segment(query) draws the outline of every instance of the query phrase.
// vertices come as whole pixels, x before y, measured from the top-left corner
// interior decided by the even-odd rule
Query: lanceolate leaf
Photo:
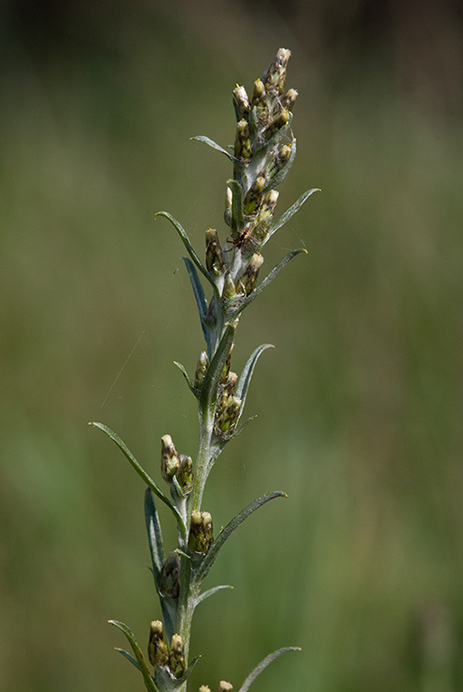
[[[176,361],[174,361],[174,365],[181,371],[192,393],[196,395],[197,393],[191,380],[184,366],[180,363]]]
[[[278,172],[274,177],[270,179],[268,189],[272,188],[274,189],[282,183],[291,168],[295,158],[297,149],[296,144],[296,140],[294,137],[291,142],[291,146],[289,158],[282,168]]]
[[[236,388],[236,396],[241,399],[242,402],[240,412],[242,414],[249,386],[257,361],[261,354],[267,349],[275,347],[271,344],[264,344],[260,346],[252,353],[245,366],[238,381]]]
[[[200,654],[193,659],[187,668],[187,669],[182,677],[177,680],[176,686],[179,686],[185,682],[192,672],[194,668],[200,659],[201,658]]]
[[[232,217],[233,231],[242,230],[244,226],[243,207],[243,192],[241,184],[236,180],[230,179],[227,180],[227,184],[232,191]]]
[[[131,630],[123,623],[112,620],[107,621],[122,631],[129,642],[140,670],[144,679],[146,689],[150,692],[158,692],[158,690],[154,683],[146,662],[141,650]],[[131,660],[130,656],[129,660]]]
[[[247,692],[252,684],[262,671],[272,662],[277,658],[282,655],[288,652],[302,650],[298,647],[286,647],[278,650],[270,654],[259,663],[256,667],[249,675],[246,679],[241,687],[238,692]]]
[[[197,305],[204,337],[209,351],[211,344],[211,333],[206,321],[207,318],[208,304],[203,287],[198,276],[195,266],[189,258],[183,258],[189,275],[193,290],[194,295]]]
[[[297,212],[307,199],[314,193],[321,190],[318,188],[312,188],[302,194],[299,198],[271,227],[265,242],[268,242],[269,238],[278,230],[286,224],[293,215],[297,213]]]
[[[110,437],[121,450],[138,474],[159,499],[163,501],[172,511],[176,517],[183,535],[186,536],[186,528],[182,518],[178,510],[164,493],[159,488],[155,482],[141,466],[126,445],[118,435],[108,427],[101,423],[97,422],[92,422],[89,424],[100,429],[109,437]]]
[[[202,593],[198,598],[196,602],[196,606],[197,605],[216,593],[223,590],[229,589],[233,589],[233,586],[229,585],[220,585],[215,587],[214,587]]]
[[[196,141],[202,142],[206,144],[212,148],[224,154],[228,159],[234,163],[236,162],[236,158],[228,151],[220,145],[213,140],[206,136],[200,136],[196,136],[191,138],[191,140]]]
[[[161,527],[157,510],[154,502],[152,489],[147,488],[145,495],[145,519],[148,536],[149,546],[153,570],[158,588],[159,588],[161,574],[165,560]]]
[[[168,219],[176,229],[190,256],[195,265],[199,270],[211,284],[216,292],[217,290],[213,280],[203,265],[195,251],[190,241],[186,232],[182,226],[170,213],[164,211],[160,211],[155,214],[155,216],[162,216]]]
[[[250,294],[243,302],[239,304],[233,316],[237,316],[270,284],[288,263],[296,256],[302,253],[304,254],[308,254],[308,250],[301,248],[303,249],[298,249],[291,252],[282,259],[279,263],[267,276]]]
[[[115,647],[115,650],[119,652],[121,654],[133,665],[141,672],[141,668],[140,666],[134,657],[126,651],[118,647]]]
[[[212,544],[204,559],[201,563],[196,576],[196,578],[200,583],[209,571],[220,549],[228,538],[243,521],[255,511],[268,501],[278,497],[287,497],[286,494],[280,491],[274,491],[258,498],[253,501],[229,522],[226,527],[222,529]]]

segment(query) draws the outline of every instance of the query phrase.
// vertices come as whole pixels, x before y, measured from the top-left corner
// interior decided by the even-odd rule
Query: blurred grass
[[[205,502],[219,526],[261,492],[284,488],[290,499],[263,508],[227,547],[210,579],[236,586],[201,606],[194,630],[193,653],[204,653],[193,682],[214,685],[220,677],[238,684],[261,657],[281,645],[301,645],[304,653],[278,662],[255,686],[257,690],[310,689],[321,691],[451,691],[463,687],[461,649],[463,625],[462,570],[462,331],[461,304],[463,268],[462,132],[459,120],[427,108],[411,92],[403,91],[388,63],[347,44],[344,63],[336,73],[328,46],[309,62],[300,27],[278,16],[222,1],[215,9],[216,34],[207,29],[208,7],[177,2],[168,7],[118,4],[108,20],[102,9],[73,14],[71,41],[43,47],[12,31],[2,65],[3,106],[0,112],[1,306],[2,427],[0,589],[0,688],[20,692],[135,689],[141,682],[110,648],[122,641],[104,622],[111,616],[128,622],[144,644],[149,620],[159,615],[151,586],[143,524],[143,489],[115,447],[85,424],[99,419],[116,429],[146,466],[157,469],[160,436],[169,431],[180,450],[193,454],[196,442],[195,406],[172,362],[174,358],[192,369],[202,343],[177,237],[153,212],[166,208],[182,221],[200,249],[205,227],[214,226],[226,234],[221,217],[228,162],[188,137],[205,133],[225,144],[233,139],[230,94],[236,80],[250,86],[281,44],[294,50],[289,82],[301,91],[294,124],[300,153],[279,200],[281,211],[311,185],[323,188],[274,242],[266,256],[266,268],[289,248],[307,246],[310,256],[297,259],[243,319],[235,359],[241,365],[258,342],[273,342],[278,348],[263,355],[247,405],[259,417],[227,451],[212,475]]]

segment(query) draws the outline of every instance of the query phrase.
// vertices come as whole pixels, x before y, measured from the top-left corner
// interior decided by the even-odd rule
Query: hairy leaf
[[[286,162],[274,177],[269,180],[269,184],[267,189],[273,188],[274,189],[282,183],[292,166],[295,159],[297,149],[296,144],[296,140],[294,137],[291,142],[291,148],[289,157]]]
[[[259,663],[256,667],[248,676],[242,685],[238,692],[248,692],[251,685],[263,670],[278,657],[288,652],[302,650],[298,647],[287,647],[277,650],[270,654]]]
[[[122,631],[129,642],[140,670],[144,679],[146,689],[150,692],[158,692],[142,652],[136,640],[134,635],[127,625],[121,622],[110,620],[108,622]]]
[[[151,488],[147,488],[145,495],[145,520],[148,536],[149,546],[153,570],[158,588],[160,583],[160,578],[165,560],[162,535],[161,526],[157,510],[155,504]]]
[[[190,390],[193,394],[197,395],[197,392],[187,372],[185,367],[180,363],[176,361],[173,361],[175,366],[181,371],[187,383]]]
[[[89,424],[102,430],[109,438],[113,440],[126,457],[134,469],[152,491],[161,500],[169,507],[176,517],[183,536],[186,536],[186,528],[180,513],[174,505],[164,493],[160,489],[155,482],[141,466],[128,448],[119,436],[107,426],[98,422],[91,422]]]
[[[198,141],[206,144],[212,148],[224,154],[230,161],[234,163],[236,162],[236,158],[228,151],[209,137],[200,135],[201,136],[195,136],[190,139],[193,141]]]
[[[216,292],[217,290],[214,281],[203,265],[195,251],[186,232],[182,226],[170,213],[164,211],[160,211],[155,214],[155,216],[163,216],[169,220],[177,231],[189,254],[192,261],[213,287]]]
[[[230,179],[226,181],[228,186],[232,191],[232,225],[233,231],[241,230],[244,226],[243,207],[243,190],[241,184],[236,180]]]
[[[267,236],[264,245],[274,233],[287,223],[292,216],[297,213],[300,208],[311,195],[316,192],[321,190],[318,188],[313,188],[303,193],[293,205],[272,225]]]
[[[236,388],[236,396],[240,398],[242,402],[240,412],[240,417],[243,411],[247,393],[251,380],[257,361],[262,353],[267,349],[275,347],[271,344],[264,344],[260,346],[252,353],[245,366],[238,381]]]
[[[229,589],[233,589],[234,587],[230,585],[221,585],[217,586],[207,590],[201,594],[198,598],[196,602],[196,606],[197,605],[216,593],[223,590]]]
[[[115,647],[115,650],[121,654],[141,672],[141,668],[136,659],[130,654],[126,651],[118,647]]]
[[[202,331],[209,351],[211,347],[211,343],[212,339],[210,330],[207,324],[207,319],[208,303],[205,295],[204,290],[197,273],[196,268],[189,258],[183,258],[187,269],[192,286],[194,295],[198,309]]]
[[[233,316],[237,316],[271,283],[287,264],[296,256],[300,254],[308,254],[308,250],[301,248],[291,252],[282,259],[279,263],[265,278],[250,294],[248,297],[239,304],[233,314]]]
[[[253,501],[227,524],[220,532],[211,545],[208,551],[200,565],[197,572],[196,578],[200,583],[209,571],[220,549],[225,542],[242,522],[265,503],[277,497],[287,497],[285,493],[280,491],[274,491],[257,498]]]

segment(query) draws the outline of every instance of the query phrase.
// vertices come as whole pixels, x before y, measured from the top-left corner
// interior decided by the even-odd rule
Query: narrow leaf
[[[208,303],[201,283],[198,276],[195,266],[188,257],[183,258],[187,268],[197,304],[197,305],[201,320],[205,318],[208,310]]]
[[[152,490],[148,487],[145,493],[145,520],[148,536],[149,546],[153,570],[158,587],[159,587],[161,574],[165,560],[165,555],[163,545],[161,526],[157,510],[155,504]]]
[[[255,420],[255,419],[259,416],[256,415],[249,417],[244,423],[237,427],[227,440],[228,441],[234,439],[243,432],[244,428],[251,422]]]
[[[186,232],[182,226],[170,213],[164,211],[160,211],[155,214],[155,216],[162,216],[168,219],[176,229],[190,256],[193,262],[199,270],[211,284],[216,292],[217,289],[213,280],[203,265],[195,251],[190,241]]]
[[[243,302],[239,304],[233,314],[234,317],[241,313],[276,277],[289,262],[296,256],[302,253],[304,254],[308,254],[307,249],[301,248],[303,249],[298,249],[291,252],[282,259],[279,263],[251,293]]]
[[[232,192],[232,227],[234,231],[240,230],[244,227],[243,206],[243,192],[241,184],[236,180],[230,179],[226,181]]]
[[[153,680],[142,652],[131,630],[123,623],[112,620],[107,621],[122,631],[129,642],[140,670],[144,679],[146,689],[150,692],[158,692]]]
[[[257,361],[262,353],[267,349],[275,347],[271,344],[264,344],[260,346],[252,353],[245,366],[238,381],[236,388],[236,396],[240,398],[242,402],[240,411],[240,415],[243,411],[249,385],[257,362]]]
[[[126,651],[118,647],[115,647],[115,650],[119,652],[121,654],[141,672],[141,668],[140,666],[134,657]]]
[[[184,674],[181,678],[176,681],[175,686],[179,686],[185,682],[192,672],[194,668],[200,659],[202,657],[199,655],[192,659],[192,660],[188,666]]]
[[[209,571],[220,549],[228,538],[243,521],[255,511],[268,501],[278,497],[287,497],[285,493],[280,491],[274,491],[260,497],[251,502],[248,506],[237,515],[228,523],[226,527],[221,530],[217,537],[213,542],[206,555],[200,565],[197,573],[196,578],[200,583]]]
[[[180,514],[177,509],[169,499],[160,489],[155,482],[141,466],[128,448],[119,436],[107,426],[98,422],[91,422],[89,424],[102,430],[109,438],[113,440],[126,457],[132,466],[145,483],[153,492],[153,493],[169,507],[176,517],[183,535],[186,536],[186,528]]]
[[[249,117],[249,124],[251,139],[254,140],[256,136],[259,126],[257,111],[255,104],[251,109]]]
[[[209,350],[211,346],[211,333],[207,323],[208,302],[205,295],[204,290],[195,267],[189,258],[183,258],[188,272],[199,313],[200,321],[204,337]]]
[[[206,410],[214,406],[216,402],[218,386],[233,340],[235,332],[235,328],[230,324],[226,324],[222,338],[218,346],[204,379],[201,390],[201,395],[200,406],[202,410],[202,415],[206,414]]]
[[[241,687],[238,692],[248,692],[251,685],[264,669],[277,658],[282,655],[288,652],[302,650],[298,647],[286,647],[278,650],[270,654],[259,663],[256,667],[248,676]]]
[[[312,188],[301,195],[298,199],[271,227],[268,234],[267,238],[265,242],[278,230],[287,223],[292,216],[297,213],[300,208],[311,195],[316,192],[321,190],[318,188]]]
[[[198,598],[196,602],[196,606],[197,605],[216,593],[223,590],[229,589],[233,589],[234,587],[230,585],[219,585],[203,592]]]
[[[189,388],[196,397],[197,392],[187,372],[185,367],[180,363],[176,361],[173,361],[175,366],[181,371],[187,383]]]
[[[293,138],[291,144],[290,154],[288,159],[284,165],[273,178],[270,179],[268,189],[272,188],[274,189],[281,184],[286,177],[288,173],[291,168],[296,156],[297,147],[296,146],[296,140],[297,139]]]
[[[201,136],[196,136],[191,138],[191,140],[201,142],[206,144],[212,148],[224,154],[228,159],[234,163],[236,162],[236,158],[229,152],[224,148],[213,140],[206,136],[199,135]]]

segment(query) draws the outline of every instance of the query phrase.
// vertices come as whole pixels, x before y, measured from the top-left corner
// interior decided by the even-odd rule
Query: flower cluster
[[[237,187],[227,187],[225,220],[231,227],[231,234],[234,246],[249,252],[250,248],[261,245],[265,242],[278,199],[279,193],[273,188],[281,182],[286,173],[285,168],[295,156],[294,139],[290,131],[291,112],[297,97],[297,90],[289,89],[285,95],[286,70],[290,54],[290,50],[280,49],[272,63],[261,79],[255,81],[251,99],[248,95],[244,87],[237,85],[233,93],[235,111],[238,121],[236,131],[234,150],[235,161],[234,168],[234,178],[241,186],[241,200],[233,198],[237,195]],[[233,208],[241,203],[243,214],[233,214]]]
[[[222,303],[227,306],[233,305],[243,296],[249,296],[255,288],[259,271],[263,263],[261,249],[270,236],[271,225],[279,194],[274,188],[281,183],[290,168],[296,152],[296,143],[291,130],[292,110],[297,97],[297,91],[291,88],[285,93],[286,70],[290,54],[288,49],[280,49],[272,63],[261,79],[255,81],[251,98],[244,87],[237,85],[233,92],[233,98],[237,122],[233,156],[229,156],[233,162],[233,179],[227,183],[224,218],[229,230],[229,243],[233,246],[225,251],[221,248],[216,229],[206,230],[206,268],[214,279],[221,277]]]

